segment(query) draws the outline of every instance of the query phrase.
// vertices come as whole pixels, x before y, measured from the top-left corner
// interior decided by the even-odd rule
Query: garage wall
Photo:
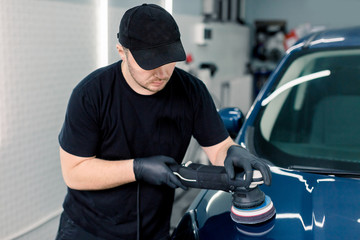
[[[225,23],[216,22],[204,24],[206,28],[212,30],[212,38],[207,41],[205,45],[200,45],[195,41],[195,37],[198,33],[197,25],[201,23],[201,17],[197,17],[186,15],[174,15],[179,20],[178,23],[184,37],[182,42],[187,53],[192,54],[194,61],[193,63],[196,68],[202,63],[212,63],[216,65],[217,71],[213,77],[209,76],[208,71],[198,70],[197,74],[200,79],[205,82],[207,86],[213,95],[218,107],[235,106],[240,107],[242,111],[247,112],[250,106],[250,101],[251,85],[247,73],[246,65],[250,60],[250,32],[248,27],[233,23]],[[233,93],[228,91],[226,85],[230,85],[238,81],[240,82],[233,89]],[[180,62],[179,67],[185,67]],[[228,95],[225,100],[226,93]]]
[[[330,28],[334,28],[358,25],[360,18],[358,12],[360,8],[360,1],[356,0],[300,0],[302,1],[294,0],[245,0],[246,12],[246,22],[250,25],[252,25],[256,19],[283,19],[287,21],[287,26],[288,30],[292,29],[301,24],[306,23],[310,23],[314,26],[324,26]]]
[[[58,154],[58,145],[57,136],[64,118],[65,108],[72,89],[76,83],[93,69],[97,67],[96,44],[96,30],[97,10],[96,1],[14,0],[1,0],[0,5],[0,191],[0,239],[28,239],[41,240],[54,239],[58,223],[58,217],[66,190],[62,179]]]

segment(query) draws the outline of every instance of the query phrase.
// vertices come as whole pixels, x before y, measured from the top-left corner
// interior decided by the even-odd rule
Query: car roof
[[[300,50],[305,48],[309,49],[322,48],[333,48],[360,47],[360,26],[354,26],[356,27],[351,27],[335,29],[329,29],[317,32],[312,33],[299,40],[296,44],[288,49],[288,53],[294,50]]]

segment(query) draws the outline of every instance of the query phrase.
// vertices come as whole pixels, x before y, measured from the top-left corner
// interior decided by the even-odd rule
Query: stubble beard
[[[170,79],[161,79],[154,77],[152,78],[155,78],[145,83],[139,82],[134,73],[134,71],[131,65],[128,64],[128,62],[126,63],[131,77],[136,84],[142,88],[152,93],[156,93],[162,90],[166,85],[166,82]],[[151,84],[157,81],[161,81],[163,85],[162,86],[161,88],[157,87],[152,87]]]

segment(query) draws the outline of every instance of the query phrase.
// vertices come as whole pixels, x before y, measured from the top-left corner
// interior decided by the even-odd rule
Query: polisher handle
[[[206,165],[189,162],[183,165],[171,165],[170,167],[174,174],[179,178],[183,185],[193,188],[207,189],[229,191],[234,191],[238,188],[245,188],[244,172],[237,174],[234,180],[230,179],[229,178],[224,167],[218,166]],[[253,175],[252,183],[249,188],[253,188],[258,185],[263,183],[262,178],[260,171],[254,170]]]

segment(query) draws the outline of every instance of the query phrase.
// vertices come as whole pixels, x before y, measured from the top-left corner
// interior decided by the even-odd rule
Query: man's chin
[[[150,91],[155,93],[161,91],[163,88],[164,90],[164,88],[166,84],[166,82],[160,82],[162,83],[158,82],[160,83],[155,82],[157,83],[151,83],[148,87],[147,89]]]

